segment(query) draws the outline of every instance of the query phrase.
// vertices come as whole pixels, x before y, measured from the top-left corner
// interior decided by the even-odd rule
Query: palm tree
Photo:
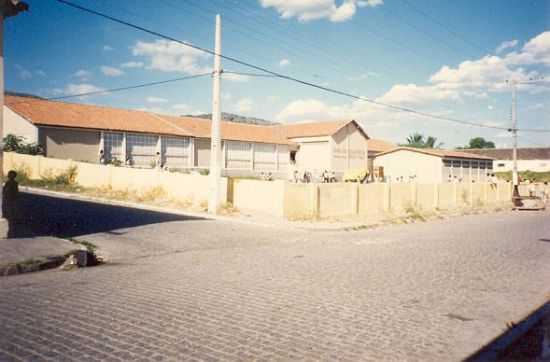
[[[401,144],[401,146],[404,146],[418,148],[441,148],[443,144],[442,142],[437,143],[437,138],[435,137],[429,136],[425,138],[422,134],[418,133],[414,133],[410,135],[406,138],[407,144]]]

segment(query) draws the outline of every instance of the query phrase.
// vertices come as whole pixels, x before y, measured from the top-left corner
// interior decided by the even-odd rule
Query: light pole
[[[0,178],[3,178],[3,147],[4,129],[3,125],[4,117],[3,118],[4,110],[4,46],[3,41],[4,19],[15,16],[21,12],[28,10],[28,5],[24,2],[17,0],[0,0],[0,135],[1,139],[0,146]],[[2,205],[2,199],[0,196],[0,210]],[[5,221],[2,215],[1,221]]]
[[[513,186],[513,197],[519,197],[519,188],[518,190],[519,180],[517,164],[517,131],[518,133],[517,124],[517,86],[520,85],[535,84],[544,81],[544,77],[540,77],[535,79],[531,78],[527,81],[509,80],[505,81],[512,87],[512,104],[511,109],[512,123],[512,127],[510,130],[513,134],[513,152],[512,150],[513,166],[512,178]]]
[[[213,69],[212,111],[211,140],[211,148],[209,178],[209,189],[208,212],[212,214],[218,214],[220,203],[221,161],[221,105],[220,101],[221,91],[221,75],[222,71],[221,62],[221,18],[218,14],[216,17],[215,40],[214,71]]]

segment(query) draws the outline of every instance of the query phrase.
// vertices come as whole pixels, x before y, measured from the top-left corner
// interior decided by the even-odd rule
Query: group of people
[[[304,170],[305,171],[294,170],[289,181],[296,183],[310,183],[314,181],[313,175],[310,171]],[[337,182],[336,173],[333,171],[324,170],[319,177],[319,181],[323,183],[330,183]]]

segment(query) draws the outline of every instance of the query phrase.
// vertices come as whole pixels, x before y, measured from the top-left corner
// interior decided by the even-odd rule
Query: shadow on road
[[[119,229],[174,221],[201,220],[205,219],[119,206],[108,205],[91,202],[53,197],[22,192],[18,201],[18,226],[16,232],[16,238],[51,235],[66,238],[102,232],[106,232],[120,235],[124,232],[113,231]]]
[[[550,239],[541,238],[540,240],[539,238],[539,241],[548,242],[550,242]]]

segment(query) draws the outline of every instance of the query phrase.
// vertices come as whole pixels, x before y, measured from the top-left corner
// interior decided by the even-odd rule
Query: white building
[[[368,136],[359,124],[353,121],[324,122],[304,123],[287,124],[279,126],[283,135],[291,142],[297,145],[296,151],[291,151],[291,160],[295,161],[296,167],[313,172],[321,172],[326,169],[341,173],[349,169],[366,169],[368,165]]]
[[[405,182],[412,181],[424,183],[439,183],[451,181],[472,182],[483,182],[487,180],[487,174],[493,173],[493,159],[486,156],[477,155],[463,152],[451,151],[440,149],[427,149],[403,147],[399,147],[389,151],[380,153],[375,157],[374,164],[375,167],[383,167],[383,171],[386,178],[391,182],[397,182],[401,181]]]
[[[517,159],[518,171],[550,172],[550,148],[518,148]],[[513,167],[512,153],[512,149],[468,149],[463,151],[466,152],[486,156],[494,159],[493,166],[495,172],[503,172],[512,171]]]

